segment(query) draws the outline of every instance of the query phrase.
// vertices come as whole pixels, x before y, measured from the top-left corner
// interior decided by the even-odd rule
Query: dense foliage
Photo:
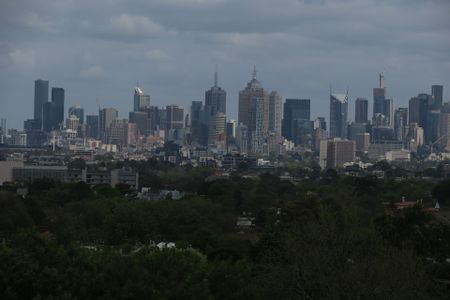
[[[113,189],[108,186],[98,186],[92,189],[83,183],[66,184],[43,180],[30,183],[28,196],[24,199],[9,191],[0,192],[0,232],[3,242],[0,246],[0,299],[314,299],[443,299],[447,297],[450,277],[450,229],[447,222],[426,212],[419,206],[397,211],[391,205],[404,197],[409,200],[422,199],[424,204],[432,204],[433,197],[446,201],[449,182],[413,181],[386,181],[371,177],[357,178],[340,176],[331,170],[324,172],[315,178],[294,182],[283,180],[277,175],[265,173],[254,176],[231,175],[227,178],[215,178],[210,170],[202,168],[181,168],[150,161],[133,167],[140,168],[141,181],[154,189],[177,188],[190,194],[179,200],[145,201],[123,195],[122,188]],[[241,216],[254,217],[255,227],[236,227],[236,220]],[[155,245],[161,242],[175,242],[176,248],[160,248]]]

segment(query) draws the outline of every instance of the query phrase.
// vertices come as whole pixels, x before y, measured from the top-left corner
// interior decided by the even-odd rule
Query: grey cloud
[[[67,104],[76,102],[85,107],[88,113],[96,111],[96,96],[106,106],[116,106],[125,118],[132,105],[132,89],[137,80],[151,96],[154,104],[178,103],[187,108],[191,100],[201,100],[212,83],[214,64],[220,64],[220,84],[227,90],[230,116],[235,118],[237,110],[237,93],[249,81],[252,65],[257,64],[259,78],[267,89],[277,89],[286,97],[308,97],[312,99],[313,114],[328,117],[328,91],[330,83],[338,92],[350,86],[351,95],[371,98],[371,89],[376,84],[378,72],[385,71],[389,94],[394,97],[396,106],[406,105],[407,100],[418,92],[429,92],[430,84],[444,84],[446,92],[450,84],[450,21],[448,17],[450,2],[446,0],[303,0],[136,0],[132,1],[118,0],[79,1],[67,0],[18,0],[0,2],[0,91],[0,117],[8,116],[10,125],[21,128],[23,119],[22,114],[33,102],[33,80],[39,77],[49,79],[51,86],[57,85],[66,88]],[[5,99],[19,99],[12,102]]]

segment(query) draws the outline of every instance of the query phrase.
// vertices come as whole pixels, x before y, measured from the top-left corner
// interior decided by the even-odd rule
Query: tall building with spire
[[[264,137],[268,131],[269,123],[269,94],[264,89],[261,84],[257,79],[256,67],[254,67],[251,81],[247,83],[247,85],[245,89],[239,92],[239,103],[238,118],[239,122],[247,126],[250,142],[251,152],[258,153],[263,151]]]
[[[373,126],[380,126],[393,127],[394,119],[394,110],[393,99],[386,99],[386,90],[384,82],[384,76],[381,72],[379,75],[379,86],[373,89]]]
[[[386,96],[386,90],[384,86],[384,75],[380,73],[379,76],[379,85],[378,87],[373,89],[373,118],[375,119],[376,114],[383,114],[384,112],[384,103]]]
[[[213,115],[217,113],[222,113],[226,115],[226,91],[219,87],[218,82],[218,73],[217,66],[214,75],[214,85],[210,89],[205,92],[205,107],[206,109],[210,108],[210,113]]]
[[[218,82],[218,71],[216,65],[216,69],[214,73],[214,85],[210,89],[205,92],[204,118],[204,122],[207,126],[208,136],[207,134],[208,140],[207,145],[213,147],[219,147],[224,148],[226,144],[226,91],[219,87]]]

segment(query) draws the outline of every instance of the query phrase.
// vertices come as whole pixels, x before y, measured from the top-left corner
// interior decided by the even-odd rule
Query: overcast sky
[[[80,104],[88,114],[96,113],[98,97],[101,107],[117,107],[122,117],[126,117],[133,106],[133,93],[136,83],[151,96],[152,105],[180,104],[188,110],[191,100],[204,100],[204,91],[213,84],[214,65],[219,64],[219,83],[227,92],[228,117],[237,117],[238,93],[250,79],[253,65],[257,67],[259,79],[267,91],[278,90],[284,98],[310,98],[312,102],[312,115],[329,117],[329,88],[338,93],[349,88],[350,102],[349,118],[354,119],[353,106],[356,97],[367,97],[372,107],[372,88],[378,85],[378,73],[383,71],[389,96],[393,98],[396,107],[406,106],[409,98],[421,92],[430,93],[432,84],[444,84],[444,101],[450,101],[450,0],[203,0],[0,0],[0,116],[8,119],[8,127],[22,128],[24,119],[33,117],[34,80],[40,78],[50,80],[50,87],[63,87],[66,92],[66,115],[68,106]]]

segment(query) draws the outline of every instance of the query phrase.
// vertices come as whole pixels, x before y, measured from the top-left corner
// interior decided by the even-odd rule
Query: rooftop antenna
[[[257,76],[256,65],[254,65],[253,72],[252,76],[253,80],[257,80]]]
[[[379,73],[379,88],[384,88],[384,77],[383,73]]]
[[[99,111],[101,110],[101,107],[99,102],[99,98],[97,97],[96,96],[96,101]]]
[[[215,67],[214,78],[214,86],[217,87],[218,85],[218,66],[216,63]]]

